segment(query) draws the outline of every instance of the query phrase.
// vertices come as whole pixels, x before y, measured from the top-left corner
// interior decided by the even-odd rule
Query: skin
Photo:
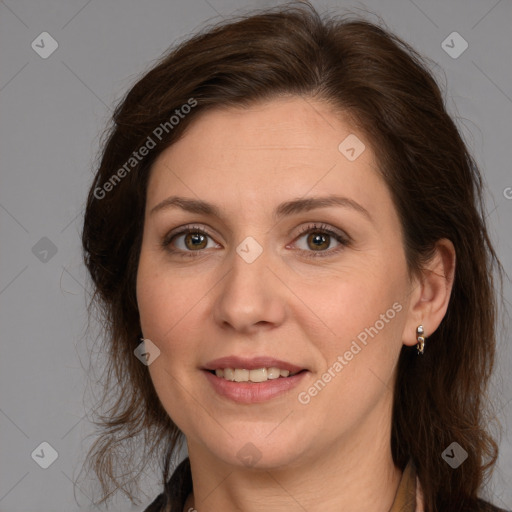
[[[402,345],[415,346],[417,325],[423,324],[427,338],[438,327],[447,310],[455,266],[455,252],[450,241],[440,239],[434,259],[420,276],[408,278],[400,222],[385,182],[381,179],[370,143],[351,123],[320,101],[291,96],[258,104],[250,108],[217,109],[203,114],[190,125],[184,137],[157,157],[148,184],[144,232],[137,278],[137,296],[143,334],[162,352],[148,368],[157,393],[166,411],[186,436],[194,486],[184,509],[263,511],[296,510],[357,512],[364,510],[387,512],[392,504],[402,473],[393,463],[390,448],[392,393],[396,365]],[[199,368],[210,360],[229,355],[253,356],[268,355],[310,370],[297,388],[261,404],[239,404],[217,395]],[[372,326],[397,302],[402,308],[307,405],[299,402],[297,395],[318,380],[365,328]],[[347,197],[365,207],[372,220],[353,208],[334,206],[289,215],[276,222],[271,213],[283,201],[332,194]],[[177,208],[152,209],[173,194],[216,204],[222,217],[187,212]],[[199,250],[183,234],[172,241],[176,251],[195,253],[196,257],[182,257],[161,246],[168,232],[189,224],[202,227],[210,234]],[[321,250],[299,229],[321,223],[352,238],[345,247],[328,235]],[[349,134],[355,134],[367,147],[355,161],[349,161],[337,148]],[[235,250],[250,235],[264,250],[256,260],[249,264]],[[261,459],[253,466],[245,465],[236,453],[249,442],[256,446]],[[325,257],[307,258],[322,251]]]

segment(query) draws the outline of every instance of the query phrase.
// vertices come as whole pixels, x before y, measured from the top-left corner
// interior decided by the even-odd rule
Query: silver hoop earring
[[[424,330],[423,325],[419,325],[416,330],[417,343],[416,347],[418,352],[418,355],[424,353],[425,339],[424,334]]]

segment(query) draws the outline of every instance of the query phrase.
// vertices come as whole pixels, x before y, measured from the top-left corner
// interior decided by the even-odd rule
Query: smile
[[[220,378],[230,381],[239,382],[249,382],[258,383],[281,378],[287,378],[295,375],[299,372],[292,373],[288,370],[275,367],[270,367],[268,368],[261,368],[249,370],[247,369],[220,368],[215,370],[215,375]]]
[[[252,370],[227,368],[214,371],[208,370],[203,370],[203,373],[206,377],[209,383],[218,396],[242,404],[251,404],[265,402],[285,394],[295,388],[309,372],[306,370],[302,370],[294,374],[290,374],[288,370],[280,370],[277,368],[272,367]],[[228,380],[225,376],[226,372],[233,379],[239,378],[244,380]],[[258,381],[248,380],[255,371],[252,378],[261,379]],[[222,371],[222,376],[217,376],[216,373]],[[279,370],[279,376],[277,376],[277,370]]]

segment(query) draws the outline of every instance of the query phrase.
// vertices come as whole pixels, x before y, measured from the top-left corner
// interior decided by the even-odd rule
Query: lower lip
[[[277,397],[296,387],[305,376],[308,371],[303,371],[291,377],[273,379],[258,383],[229,381],[223,378],[220,378],[210,372],[205,370],[206,377],[216,392],[220,395],[236,402],[248,404],[253,403],[259,403],[267,401]]]

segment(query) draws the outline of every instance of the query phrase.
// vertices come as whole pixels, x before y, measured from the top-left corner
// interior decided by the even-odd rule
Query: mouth
[[[289,392],[298,385],[306,376],[308,369],[280,360],[268,357],[256,357],[251,359],[234,356],[229,356],[212,361],[201,368],[209,383],[218,396],[238,403],[249,404],[264,402],[276,398]]]
[[[305,369],[293,372],[290,372],[289,370],[277,367],[264,367],[255,369],[235,368],[226,368],[218,368],[214,370],[206,370],[217,377],[232,382],[244,382],[259,383],[273,380],[293,377],[298,374],[307,371]]]

